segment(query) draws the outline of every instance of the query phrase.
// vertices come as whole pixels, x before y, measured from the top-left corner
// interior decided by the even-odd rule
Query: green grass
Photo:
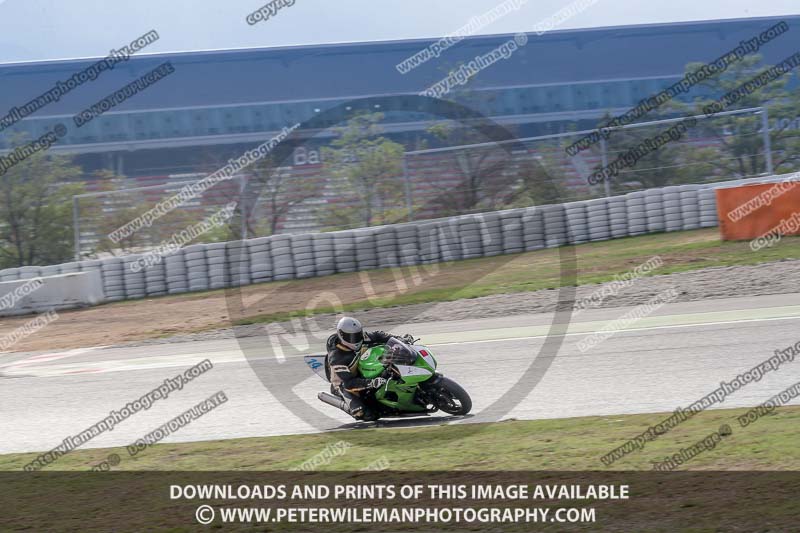
[[[716,228],[694,231],[665,233],[592,243],[560,249],[546,249],[511,255],[393,269],[379,269],[356,273],[343,273],[330,276],[255,284],[233,289],[160,296],[63,312],[61,319],[41,334],[22,341],[18,348],[31,351],[73,348],[87,345],[103,345],[216,330],[237,325],[279,322],[296,317],[326,313],[357,312],[368,309],[397,307],[412,304],[428,305],[433,303],[495,295],[559,288],[565,283],[582,285],[610,281],[656,256],[662,259],[664,265],[650,273],[657,275],[714,267],[755,264],[800,258],[800,237],[786,238],[776,245],[756,253],[750,250],[747,242],[720,242]],[[562,272],[561,252],[574,253],[576,272]],[[6,328],[9,332],[23,318],[8,318]],[[106,326],[98,331],[86,327],[101,319]]]
[[[710,229],[641,236],[584,244],[573,247],[577,258],[577,285],[595,284],[614,280],[614,276],[625,273],[655,256],[662,257],[663,265],[649,275],[661,275],[715,267],[758,264],[800,258],[800,237],[787,237],[775,246],[756,252],[750,251],[749,242],[719,241],[718,229]],[[425,281],[416,287],[410,286],[404,291],[394,291],[387,295],[347,302],[338,311],[356,311],[366,309],[448,301],[494,295],[559,288],[569,276],[562,276],[559,257],[560,249],[546,249],[526,253],[468,260],[441,264],[437,274],[423,274]],[[333,307],[317,307],[312,310],[294,309],[239,317],[233,322],[238,325],[283,321],[294,317],[337,312]],[[366,274],[375,286],[392,285],[393,273],[388,269],[370,271]],[[352,281],[358,274],[339,274],[324,278],[331,287],[355,285]],[[309,283],[306,279],[286,283],[280,290],[290,292],[295,284]],[[403,273],[407,280],[411,277],[410,270],[406,268]]]
[[[652,470],[653,463],[692,445],[727,423],[734,431],[712,450],[705,452],[680,469],[745,470],[800,470],[800,407],[785,407],[745,428],[740,428],[735,418],[747,409],[715,410],[701,413],[607,468],[599,458],[670,414],[646,414],[526,421],[510,421],[488,424],[440,425],[398,429],[385,428],[343,431],[321,434],[238,439],[176,444],[158,444],[130,458],[124,448],[79,450],[68,454],[44,470],[85,471],[102,462],[111,454],[117,454],[122,460],[113,470],[245,471],[286,470],[296,467],[341,440],[347,443],[334,461],[318,466],[318,470],[353,471],[385,457],[391,470],[571,470]],[[0,455],[0,470],[19,470],[38,454]]]
[[[168,497],[170,485],[208,484],[237,485],[285,484],[289,486],[324,484],[496,484],[629,484],[631,500],[535,502],[538,506],[596,507],[598,523],[572,524],[568,530],[595,531],[788,531],[797,529],[797,478],[778,471],[800,471],[800,407],[784,407],[743,429],[735,421],[746,409],[720,410],[701,413],[613,465],[614,472],[607,472],[599,457],[661,420],[669,414],[633,415],[392,429],[351,430],[320,434],[157,445],[130,459],[123,448],[74,451],[37,475],[4,474],[4,490],[0,496],[5,512],[0,514],[0,530],[63,531],[197,531],[193,512],[201,502],[221,507],[319,507],[343,505],[341,501],[283,500],[173,500]],[[730,424],[733,434],[680,469],[702,472],[646,473],[654,462],[690,446],[724,424]],[[309,531],[318,526],[303,524],[215,524],[208,529],[247,531]],[[347,523],[325,525],[326,531],[431,531],[431,524],[405,525],[401,528]],[[340,451],[333,461],[320,463],[314,472],[287,472],[329,448]],[[20,470],[35,454],[0,455],[0,470]],[[459,499],[458,507],[509,507],[535,505],[531,502],[497,500],[483,503]],[[555,524],[505,524],[491,531],[550,531]],[[122,462],[109,473],[86,472],[115,452]],[[436,531],[487,531],[486,526],[453,523],[436,525]],[[409,501],[379,502],[348,499],[347,506],[409,506]],[[353,472],[381,459],[392,472]],[[708,471],[732,471],[714,474]]]

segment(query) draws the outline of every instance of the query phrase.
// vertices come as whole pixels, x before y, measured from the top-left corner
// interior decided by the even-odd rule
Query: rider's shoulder
[[[326,347],[329,351],[335,349],[338,341],[338,337],[335,333],[331,335],[327,339],[326,343]]]

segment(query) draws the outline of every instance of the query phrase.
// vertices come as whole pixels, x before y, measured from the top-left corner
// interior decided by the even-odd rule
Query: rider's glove
[[[386,384],[387,380],[386,378],[382,377],[378,377],[374,378],[368,382],[368,387],[372,389],[377,389]]]
[[[411,334],[407,334],[402,337],[402,340],[408,344],[412,344],[415,342],[415,338]]]

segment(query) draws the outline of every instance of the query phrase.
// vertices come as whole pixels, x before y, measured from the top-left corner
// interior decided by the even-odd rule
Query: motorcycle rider
[[[337,324],[337,331],[329,337],[326,344],[327,352],[325,363],[326,375],[331,384],[331,392],[343,398],[348,412],[357,420],[372,421],[378,418],[374,409],[364,401],[369,392],[377,389],[385,384],[390,373],[388,369],[379,377],[368,379],[358,376],[357,370],[359,358],[363,349],[384,344],[391,338],[405,339],[409,338],[380,331],[364,332],[361,322],[351,317],[342,317]]]

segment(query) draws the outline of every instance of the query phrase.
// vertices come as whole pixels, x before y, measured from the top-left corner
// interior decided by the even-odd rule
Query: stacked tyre
[[[683,227],[683,217],[681,204],[680,187],[676,186],[671,186],[663,189],[663,197],[664,227],[665,231],[680,231]]]
[[[311,234],[301,234],[292,236],[291,240],[295,272],[295,278],[307,278],[316,276],[313,240]]]
[[[49,265],[41,267],[41,276],[44,277],[48,276],[52,276],[60,274],[60,265]],[[102,261],[97,261],[98,265],[97,270],[101,272],[101,280],[102,278]],[[0,271],[0,281],[5,281],[2,276],[2,271]]]
[[[561,246],[568,243],[568,239],[567,220],[565,210],[563,205],[545,205],[540,208],[542,212],[542,219],[544,224],[545,246],[549,248]]]
[[[28,279],[32,279],[37,278],[41,276],[41,268],[37,266],[24,266],[19,268],[19,279],[23,280]]]
[[[125,295],[126,299],[136,299],[146,297],[146,283],[144,270],[142,262],[143,256],[139,255],[123,256],[123,277],[125,289]]]
[[[541,249],[545,247],[545,237],[543,211],[537,207],[529,207],[524,210],[521,216],[524,246],[525,251],[531,251]]]
[[[250,270],[250,277],[251,283],[260,283],[272,280],[273,273],[273,269],[270,249],[271,237],[262,237],[246,241]]]
[[[461,255],[463,259],[468,259],[482,257],[483,255],[482,238],[481,234],[480,223],[477,217],[472,215],[467,215],[458,217],[457,222],[461,248]]]
[[[320,233],[312,235],[312,241],[314,253],[315,271],[317,276],[324,276],[336,273],[336,265],[334,245],[334,241],[333,236],[329,233]]]
[[[123,271],[123,263],[121,258],[114,258],[103,259],[101,270],[105,299],[107,301],[116,301],[126,299]],[[61,270],[63,274],[63,269],[59,269]]]
[[[164,258],[166,285],[168,294],[179,294],[189,291],[189,285],[187,268],[185,262],[185,250],[181,249],[174,253],[169,255]]]
[[[367,270],[377,268],[378,264],[376,233],[373,228],[365,228],[354,230],[355,253],[357,264],[357,270]]]
[[[625,196],[615,196],[607,199],[610,236],[614,238],[626,237],[629,233],[628,213]]]
[[[698,192],[700,188],[698,185],[684,185],[679,187],[680,195],[680,201],[682,221],[682,230],[689,230],[698,229],[700,226],[700,209],[699,205]]]
[[[145,295],[150,296],[156,296],[165,295],[167,292],[165,265],[163,256],[159,261],[146,267],[143,272],[144,276],[144,287]]]
[[[11,281],[19,279],[19,268],[12,268],[10,269],[5,269],[0,272],[0,281]]]
[[[418,224],[404,224],[396,227],[397,244],[399,252],[399,262],[401,266],[410,266],[419,264],[420,260],[420,255],[418,235]]]
[[[355,248],[355,239],[354,232],[350,231],[341,231],[332,233],[334,254],[335,254],[335,267],[337,272],[354,272],[358,270],[358,266]]]
[[[378,258],[378,267],[381,268],[399,267],[399,258],[397,254],[397,238],[394,227],[389,225],[380,227],[375,229],[376,239],[376,247]]]
[[[572,202],[564,205],[567,224],[569,242],[572,244],[581,244],[589,241],[589,234],[588,221],[585,202]]]
[[[503,246],[502,251],[503,254],[511,254],[523,252],[525,248],[523,233],[522,216],[524,210],[520,209],[516,209],[500,213],[501,230],[501,234]]]
[[[587,222],[590,241],[600,241],[609,239],[611,236],[611,232],[607,198],[593,199],[586,202]]]
[[[225,281],[226,286],[235,287],[251,284],[250,271],[250,264],[249,249],[247,245],[247,241],[238,240],[232,241],[226,243],[225,250],[227,277]]]
[[[60,264],[60,273],[62,274],[80,272],[80,266],[78,262],[71,262],[67,263]],[[19,269],[17,274],[19,277]]]
[[[663,232],[666,229],[663,200],[663,193],[661,189],[648,189],[645,193],[645,205],[647,216],[647,233]]]
[[[287,280],[295,278],[295,269],[292,251],[292,238],[288,235],[274,235],[272,239],[271,247],[273,271],[273,279],[280,281]]]
[[[633,236],[644,234],[648,232],[647,217],[647,207],[644,192],[637,191],[625,195],[625,200],[628,224],[628,235]]]
[[[494,212],[476,214],[480,224],[483,253],[484,257],[499,255],[503,253],[504,246],[503,241],[503,222],[500,213]]]
[[[699,217],[700,227],[714,227],[719,225],[716,201],[716,194],[715,189],[710,187],[701,189],[698,192],[698,197]]]
[[[418,230],[420,262],[426,264],[438,262],[440,258],[438,236],[438,224],[434,222],[420,224]]]
[[[442,219],[437,222],[439,249],[440,256],[442,261],[455,261],[461,259],[461,245],[458,233],[458,220],[452,219]]]
[[[188,246],[183,249],[184,253],[184,259],[186,267],[188,284],[188,288],[190,292],[208,290],[210,285],[209,280],[209,268],[208,268],[206,251],[203,245],[196,244]]]

